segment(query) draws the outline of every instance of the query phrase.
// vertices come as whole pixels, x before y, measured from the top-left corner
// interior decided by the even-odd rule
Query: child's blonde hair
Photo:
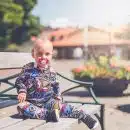
[[[50,45],[50,46],[52,49],[53,52],[53,45],[51,41],[46,38],[40,38],[34,37],[32,38],[31,39],[32,43],[33,42],[32,55],[33,57],[34,53],[34,50],[37,50],[41,48],[41,46],[42,48],[44,44],[46,44]]]

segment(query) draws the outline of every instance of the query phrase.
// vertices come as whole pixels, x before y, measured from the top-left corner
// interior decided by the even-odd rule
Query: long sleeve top
[[[15,85],[17,89],[18,94],[22,92],[22,93],[26,93],[27,97],[27,101],[31,101],[29,102],[36,104],[37,106],[41,106],[47,101],[51,98],[57,97],[61,97],[60,96],[59,82],[58,82],[56,77],[56,73],[51,67],[47,67],[49,68],[45,70],[40,70],[40,69],[36,67],[35,63],[31,62],[32,63],[29,63],[23,67],[21,72],[17,79],[16,80]]]

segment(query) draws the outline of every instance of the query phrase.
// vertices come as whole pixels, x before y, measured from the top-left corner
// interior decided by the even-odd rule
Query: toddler
[[[23,67],[21,72],[15,83],[17,89],[18,95],[18,99],[19,103],[17,107],[19,114],[20,115],[26,117],[37,119],[42,119],[47,121],[51,121],[58,122],[60,117],[75,118],[79,119],[85,123],[90,129],[94,129],[98,126],[98,122],[89,115],[84,112],[85,111],[79,110],[70,104],[66,104],[62,103],[61,98],[60,92],[59,83],[56,78],[56,73],[51,66],[52,55],[53,51],[53,47],[51,42],[47,40],[43,40],[35,37],[33,40],[34,43],[32,51],[32,56],[35,60],[35,62],[32,62],[27,64]]]

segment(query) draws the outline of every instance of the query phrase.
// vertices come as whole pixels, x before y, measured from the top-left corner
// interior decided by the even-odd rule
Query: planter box
[[[93,89],[96,95],[103,95],[110,96],[108,95],[113,96],[122,95],[124,90],[127,89],[128,85],[128,81],[126,79],[122,79],[106,78],[98,78],[92,79],[88,77],[89,78],[85,77],[82,77],[82,78],[78,76],[77,76],[73,78],[77,79],[75,80],[87,81],[91,81],[95,84],[94,85]]]

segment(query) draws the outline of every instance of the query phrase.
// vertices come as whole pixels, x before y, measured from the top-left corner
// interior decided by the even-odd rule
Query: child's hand
[[[60,101],[62,98],[59,96],[55,96],[55,99]]]
[[[26,99],[26,93],[19,93],[17,99],[18,97],[18,100],[20,103],[25,101]]]

